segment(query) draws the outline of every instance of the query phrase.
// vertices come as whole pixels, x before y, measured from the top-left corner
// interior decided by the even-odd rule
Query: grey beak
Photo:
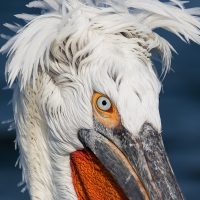
[[[133,200],[183,200],[184,198],[182,193],[177,183],[176,179],[169,162],[162,140],[161,134],[156,131],[150,124],[146,123],[142,126],[141,130],[137,137],[132,136],[122,125],[116,129],[109,129],[94,121],[95,125],[94,130],[83,129],[78,132],[79,138],[83,145],[91,150],[108,170],[124,191],[128,199]]]

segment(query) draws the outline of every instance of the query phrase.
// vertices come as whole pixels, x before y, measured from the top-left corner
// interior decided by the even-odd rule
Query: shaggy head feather
[[[15,15],[27,22],[24,27],[18,25],[4,24],[10,29],[16,32],[15,36],[9,39],[0,51],[9,55],[6,67],[6,77],[10,86],[15,82],[17,83],[14,90],[13,104],[17,135],[17,141],[20,148],[20,163],[23,169],[23,178],[30,192],[32,199],[77,199],[72,183],[69,159],[70,153],[83,147],[77,137],[77,131],[81,128],[93,128],[93,122],[91,102],[91,98],[94,91],[105,94],[115,103],[121,116],[122,123],[133,135],[137,135],[144,122],[150,122],[160,133],[161,127],[158,105],[158,98],[161,85],[153,69],[151,60],[152,52],[156,52],[161,55],[164,73],[170,69],[172,46],[163,38],[153,31],[158,28],[163,28],[177,35],[185,42],[193,41],[200,44],[200,24],[198,16],[199,8],[184,9],[184,2],[173,0],[167,3],[162,3],[156,0],[79,0],[41,0],[31,2],[26,6],[42,9],[42,14],[38,16],[25,14]],[[5,39],[10,38],[2,34]]]

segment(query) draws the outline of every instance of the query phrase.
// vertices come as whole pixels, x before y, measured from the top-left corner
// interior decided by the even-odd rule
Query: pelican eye
[[[106,97],[102,96],[98,98],[97,101],[97,105],[100,110],[104,111],[108,111],[111,107],[112,106],[111,101]]]
[[[120,119],[118,111],[116,107],[112,101],[106,95],[99,93],[94,93],[92,99],[92,103],[93,113],[95,120],[96,120],[105,126],[109,128],[116,128],[120,123]]]

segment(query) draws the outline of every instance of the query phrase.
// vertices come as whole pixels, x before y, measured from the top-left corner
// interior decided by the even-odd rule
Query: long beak
[[[83,129],[79,131],[79,138],[82,143],[92,151],[117,181],[120,186],[124,191],[128,199],[139,200],[180,200],[184,199],[183,195],[177,183],[176,179],[169,162],[162,140],[161,134],[156,131],[150,124],[146,123],[142,126],[141,130],[138,136],[134,136],[122,126],[116,129],[110,129],[106,128],[97,122],[95,120],[95,126],[94,130],[87,130]]]

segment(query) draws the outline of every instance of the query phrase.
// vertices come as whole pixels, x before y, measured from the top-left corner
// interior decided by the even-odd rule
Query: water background
[[[165,32],[161,32],[162,35],[167,37],[180,55],[174,55],[172,62],[173,71],[168,74],[163,82],[164,91],[160,96],[160,111],[163,128],[163,137],[166,148],[173,168],[179,183],[185,195],[188,200],[200,200],[200,46],[193,43],[187,45],[182,42],[176,37],[171,34]],[[0,124],[0,200],[29,200],[27,192],[23,193],[19,193],[22,187],[17,187],[17,183],[21,182],[21,172],[18,167],[14,168],[19,152],[14,150],[15,131],[7,132],[7,125]],[[26,0],[8,0],[1,2],[0,13],[0,32],[3,33],[8,34],[12,33],[2,26],[3,23],[8,22],[20,22],[13,17],[14,14],[26,12],[28,9],[23,6],[30,1]],[[12,118],[12,113],[11,106],[7,106],[7,104],[12,97],[12,90],[0,90],[0,121],[3,121]],[[7,85],[4,80],[4,74],[5,56],[0,56],[0,89]],[[191,0],[190,6],[200,6],[200,1],[195,0]],[[0,39],[0,47],[4,43],[4,39]]]

